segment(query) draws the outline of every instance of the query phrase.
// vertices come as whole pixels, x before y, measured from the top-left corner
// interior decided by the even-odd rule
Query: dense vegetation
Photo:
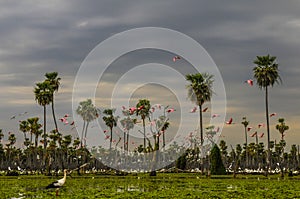
[[[256,198],[295,198],[299,197],[300,191],[300,179],[295,177],[291,178],[282,179],[277,176],[266,177],[260,176],[237,176],[237,179],[228,178],[228,176],[212,176],[210,180],[198,174],[182,173],[174,173],[170,174],[166,173],[159,173],[155,178],[147,176],[143,174],[123,176],[103,175],[97,175],[91,174],[83,176],[77,176],[67,177],[67,181],[64,187],[59,191],[59,198]],[[21,176],[17,178],[7,177],[0,176],[0,198],[10,198],[14,197],[19,198],[55,198],[55,190],[46,190],[45,186],[59,177],[51,178],[40,175],[38,176]]]

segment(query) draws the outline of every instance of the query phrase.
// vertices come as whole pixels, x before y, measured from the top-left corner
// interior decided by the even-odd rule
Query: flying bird
[[[253,137],[257,135],[257,131],[250,136]]]
[[[167,110],[168,113],[173,112],[176,110],[173,108],[171,108]]]
[[[195,113],[197,111],[197,107],[193,107],[195,108],[191,109],[190,113]]]
[[[251,86],[253,86],[253,80],[251,79],[249,79],[244,82]]]
[[[232,123],[233,121],[232,117],[231,119],[230,117],[229,121],[228,121],[225,123],[230,125],[231,124],[234,124]]]
[[[208,107],[207,107],[203,109],[202,112],[206,112],[208,109]]]
[[[74,120],[73,123],[72,121],[70,125],[74,125],[75,124]]]
[[[174,56],[173,58],[173,62],[175,62],[180,59],[182,58],[179,56]]]
[[[272,113],[271,112],[270,117],[272,117],[277,115],[277,113]]]
[[[10,120],[17,118],[16,117],[16,115],[12,115],[14,116],[11,116]]]
[[[69,117],[69,114],[65,114],[64,116],[65,118]]]
[[[266,125],[263,123],[259,123],[258,126],[258,128],[263,127]]]
[[[65,169],[64,172],[64,176],[63,178],[56,181],[50,184],[45,188],[47,189],[52,188],[56,188],[56,196],[58,196],[58,194],[59,188],[60,188],[65,184],[66,180],[67,173],[67,169]]]
[[[261,133],[259,136],[261,139],[264,135],[264,133]]]
[[[221,116],[218,114],[214,114],[213,113],[212,118],[219,117]]]
[[[253,127],[247,127],[247,131],[250,131],[252,128]]]

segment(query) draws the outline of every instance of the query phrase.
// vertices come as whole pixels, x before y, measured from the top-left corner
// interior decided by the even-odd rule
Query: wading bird
[[[67,169],[65,169],[64,172],[64,176],[63,178],[56,181],[50,184],[45,188],[47,189],[52,188],[56,188],[56,196],[58,196],[59,189],[65,184],[66,180],[67,173]]]

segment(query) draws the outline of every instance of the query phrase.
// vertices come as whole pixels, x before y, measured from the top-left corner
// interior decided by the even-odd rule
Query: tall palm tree
[[[82,118],[84,122],[83,125],[81,141],[81,147],[83,144],[86,145],[86,141],[85,138],[87,137],[87,133],[88,127],[90,122],[94,120],[98,117],[98,113],[97,109],[93,104],[91,99],[87,99],[87,100],[80,102],[78,107],[76,111]],[[82,141],[85,140],[84,142]]]
[[[34,90],[35,98],[35,99],[39,105],[43,106],[44,114],[44,136],[43,134],[44,140],[44,148],[45,150],[47,145],[46,136],[46,106],[49,105],[52,100],[53,95],[51,94],[53,93],[51,83],[47,81],[45,81],[41,83],[36,83],[36,86]]]
[[[114,115],[115,109],[106,109],[102,112],[107,116],[103,116],[103,119],[105,123],[110,129],[110,145],[109,149],[111,150],[112,140],[112,136],[113,126],[114,128],[117,124],[118,117],[115,117]]]
[[[284,132],[288,130],[289,130],[289,125],[288,127],[285,123],[285,119],[283,118],[279,118],[278,120],[279,124],[276,125],[276,129],[278,130],[281,135],[281,140],[284,141]]]
[[[247,167],[249,162],[248,153],[248,149],[247,134],[247,126],[249,125],[249,121],[247,121],[246,117],[241,118],[244,120],[240,123],[243,124],[244,128],[245,137],[245,141],[246,145],[245,144],[246,159],[246,163],[245,167]]]
[[[266,113],[267,131],[268,151],[268,156],[267,160],[268,167],[270,166],[271,162],[270,139],[269,116],[268,103],[268,86],[272,86],[276,83],[280,83],[278,82],[281,81],[280,76],[278,70],[278,65],[276,62],[276,58],[277,57],[268,55],[266,56],[257,56],[253,63],[256,65],[253,69],[255,79],[257,84],[260,89],[265,89],[265,103]]]
[[[52,98],[51,102],[52,112],[54,122],[56,131],[58,131],[57,121],[56,121],[54,105],[54,93],[58,91],[60,85],[60,81],[61,79],[62,78],[58,77],[58,73],[56,72],[50,72],[52,73],[47,73],[45,74],[46,80],[47,81],[49,82],[52,87]]]
[[[140,99],[138,103],[136,105],[137,110],[136,111],[136,115],[141,117],[141,118],[143,122],[143,136],[144,142],[143,140],[144,152],[146,149],[146,137],[145,120],[147,118],[149,118],[149,111],[151,107],[150,102],[148,99]]]
[[[200,127],[200,131],[201,147],[203,144],[203,130],[202,107],[204,103],[210,101],[212,96],[213,90],[212,92],[213,79],[213,75],[206,73],[200,74],[202,73],[198,73],[194,74],[190,74],[186,75],[186,80],[190,82],[187,86],[188,92],[188,98],[199,107],[199,114],[200,118],[199,121]]]

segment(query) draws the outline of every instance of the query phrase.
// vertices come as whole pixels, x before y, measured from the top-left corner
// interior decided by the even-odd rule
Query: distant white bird
[[[45,188],[47,189],[52,188],[56,188],[56,196],[58,196],[58,194],[59,188],[60,188],[65,184],[66,180],[67,173],[67,169],[65,169],[64,172],[64,176],[63,178],[56,181],[50,184]]]

